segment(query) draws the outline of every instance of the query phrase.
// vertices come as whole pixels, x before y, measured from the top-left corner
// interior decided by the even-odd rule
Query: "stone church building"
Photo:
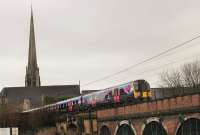
[[[0,99],[5,100],[8,106],[13,108],[14,110],[18,110],[20,111],[25,110],[43,105],[44,96],[45,97],[50,97],[54,98],[59,97],[65,97],[63,96],[70,97],[79,96],[80,94],[80,86],[78,85],[66,85],[46,86],[41,86],[41,82],[40,78],[39,69],[37,62],[36,47],[35,37],[34,24],[33,12],[31,8],[30,30],[29,43],[28,64],[26,68],[25,85],[25,87],[4,87],[0,94]]]

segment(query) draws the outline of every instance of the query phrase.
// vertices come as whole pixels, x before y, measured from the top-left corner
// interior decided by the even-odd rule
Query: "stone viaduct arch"
[[[149,118],[151,119],[147,119],[146,123],[143,128],[142,133],[142,135],[168,135],[166,130],[162,123],[161,123],[159,118]]]
[[[196,118],[189,118],[187,119],[180,124],[177,130],[176,135],[200,135],[200,119]]]
[[[111,135],[110,129],[105,125],[101,127],[100,131],[100,135]]]
[[[135,130],[132,124],[130,123],[132,122],[126,121],[121,121],[116,128],[115,131],[114,135],[137,135]]]
[[[155,121],[151,121],[153,122],[148,123],[145,127],[142,135],[167,135],[167,132],[164,128],[161,123]]]

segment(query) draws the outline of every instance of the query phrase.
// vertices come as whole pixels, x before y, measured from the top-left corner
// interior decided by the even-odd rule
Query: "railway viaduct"
[[[73,122],[65,122],[57,123],[57,130],[60,135],[64,134],[69,135],[131,135],[200,135],[200,92],[198,91],[194,93],[181,93],[177,90],[175,95],[174,93],[173,96],[158,98],[154,97],[154,100],[145,102],[127,105],[117,105],[111,108],[97,110],[87,117],[82,114],[82,115],[79,114],[75,116]]]
[[[99,131],[99,135],[157,135],[200,135],[200,94],[193,94],[195,95],[190,95],[177,97],[149,102],[133,105],[109,109],[97,111],[98,127]]]

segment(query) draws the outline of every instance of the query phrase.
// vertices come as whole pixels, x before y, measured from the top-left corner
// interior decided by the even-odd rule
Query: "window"
[[[122,87],[120,90],[120,95],[125,95],[124,89]]]
[[[134,89],[137,90],[139,89],[138,85],[138,81],[134,81]]]

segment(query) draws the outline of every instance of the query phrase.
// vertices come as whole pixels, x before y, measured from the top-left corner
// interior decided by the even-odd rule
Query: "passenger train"
[[[24,113],[35,112],[63,112],[72,113],[77,112],[86,111],[89,109],[95,109],[99,107],[101,107],[118,104],[134,103],[136,101],[148,100],[152,97],[152,93],[151,92],[149,83],[145,80],[136,80],[124,84],[108,88],[95,92],[65,100],[48,105],[33,109],[25,111],[24,112]]]

